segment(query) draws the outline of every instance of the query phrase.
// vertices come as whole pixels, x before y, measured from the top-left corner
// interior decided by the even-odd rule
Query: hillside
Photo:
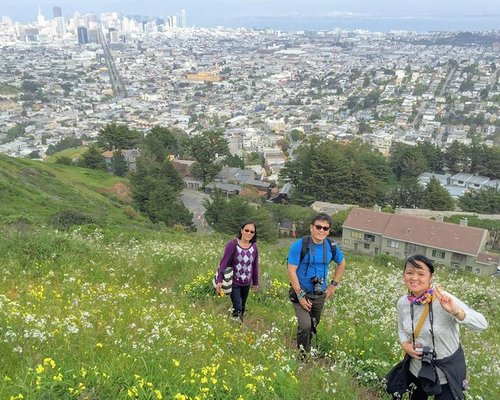
[[[287,246],[260,243],[261,291],[250,294],[246,318],[242,325],[229,319],[230,300],[226,297],[216,297],[209,285],[227,237],[166,231],[131,234],[129,230],[56,231],[49,228],[0,226],[0,263],[3,277],[0,281],[0,399],[155,399],[300,400],[304,399],[363,400],[387,399],[382,390],[381,378],[400,357],[401,351],[397,341],[395,303],[404,292],[400,267],[347,253],[348,266],[342,284],[333,300],[327,303],[314,345],[314,356],[306,365],[299,362],[294,344],[295,320],[287,295],[288,282],[284,262]],[[484,314],[491,325],[481,336],[462,328],[462,337],[469,368],[470,399],[499,399],[500,343],[497,339],[500,310],[498,279],[479,278],[438,270],[435,277],[441,285]]]
[[[135,216],[129,206],[131,200],[125,180],[103,172],[68,166],[25,159],[13,158],[0,154],[0,221],[4,222],[15,221],[20,218],[39,224],[45,224],[53,214],[68,211],[77,211],[87,216],[98,225],[102,226],[111,225],[127,225],[142,224],[144,220],[135,221],[129,217]]]

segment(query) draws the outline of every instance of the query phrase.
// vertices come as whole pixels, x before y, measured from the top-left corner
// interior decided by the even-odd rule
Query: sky
[[[189,26],[208,27],[220,25],[230,26],[267,24],[272,28],[274,24],[296,21],[297,25],[318,25],[321,21],[327,25],[348,21],[352,25],[379,21],[383,21],[385,25],[409,25],[418,21],[430,21],[437,26],[441,24],[445,27],[453,19],[458,28],[463,24],[465,28],[474,21],[482,30],[493,29],[500,30],[500,0],[0,0],[0,16],[9,16],[18,21],[27,22],[36,20],[39,5],[45,17],[52,17],[52,7],[56,5],[61,6],[64,16],[70,16],[76,11],[83,13],[96,13],[117,11],[127,15],[158,16],[163,17],[179,14],[181,9],[185,9]]]

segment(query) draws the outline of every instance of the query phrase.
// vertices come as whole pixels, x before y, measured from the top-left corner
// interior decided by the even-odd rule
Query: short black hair
[[[330,228],[332,227],[333,223],[331,218],[328,214],[324,213],[319,213],[314,216],[311,221],[311,225],[313,225],[318,221],[324,221],[328,222]]]
[[[257,240],[257,227],[254,221],[245,221],[241,226],[238,232],[237,237],[239,239],[241,239],[242,234],[241,231],[246,225],[252,225],[254,226],[254,230],[255,232],[251,240],[250,239],[250,243],[255,243]]]
[[[423,255],[417,254],[418,255],[409,256],[404,265],[404,269],[406,269],[406,265],[409,264],[418,269],[422,269],[422,266],[415,261],[418,261],[424,263],[429,269],[432,275],[434,272],[434,268],[433,261]]]

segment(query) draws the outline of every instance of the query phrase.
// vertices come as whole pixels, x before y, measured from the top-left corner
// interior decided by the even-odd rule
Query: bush
[[[132,207],[131,206],[127,206],[123,208],[123,210],[124,214],[130,219],[137,219],[139,216],[139,212]]]
[[[83,225],[96,223],[93,217],[74,210],[62,210],[52,215],[49,219],[49,223],[57,229],[67,229],[75,225]]]

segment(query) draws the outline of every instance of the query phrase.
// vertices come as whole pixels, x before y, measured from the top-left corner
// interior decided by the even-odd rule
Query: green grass
[[[86,147],[80,147],[76,148],[72,148],[63,150],[56,153],[52,155],[43,160],[48,163],[55,163],[58,157],[63,157],[61,156],[72,158],[70,159],[79,158],[88,148]]]
[[[31,226],[1,226],[0,257],[2,276],[0,284],[0,399],[9,399],[21,395],[26,399],[287,399],[386,399],[380,379],[400,357],[401,351],[397,343],[395,302],[404,292],[400,267],[389,265],[372,265],[372,259],[347,254],[348,270],[334,301],[327,304],[317,337],[314,341],[315,355],[305,366],[299,363],[294,345],[295,317],[286,295],[288,284],[284,262],[285,246],[260,243],[261,292],[250,294],[247,317],[242,325],[234,323],[229,317],[230,299],[213,295],[209,283],[228,237],[177,232],[130,231],[121,228],[93,229],[89,227],[65,232]],[[467,399],[496,399],[499,393],[499,343],[496,336],[499,329],[498,281],[494,278],[479,278],[438,270],[436,278],[444,288],[485,314],[491,327],[480,335],[461,330],[468,363],[471,386]]]
[[[130,199],[122,190],[126,185],[126,180],[103,172],[91,170],[70,166],[46,163],[32,160],[12,158],[0,154],[0,217],[0,221],[9,222],[24,220],[38,224],[46,224],[50,217],[56,213],[67,210],[76,210],[92,217],[99,226],[127,225],[125,226],[144,224],[144,218],[136,222],[130,220],[125,213],[125,208],[130,205]]]

